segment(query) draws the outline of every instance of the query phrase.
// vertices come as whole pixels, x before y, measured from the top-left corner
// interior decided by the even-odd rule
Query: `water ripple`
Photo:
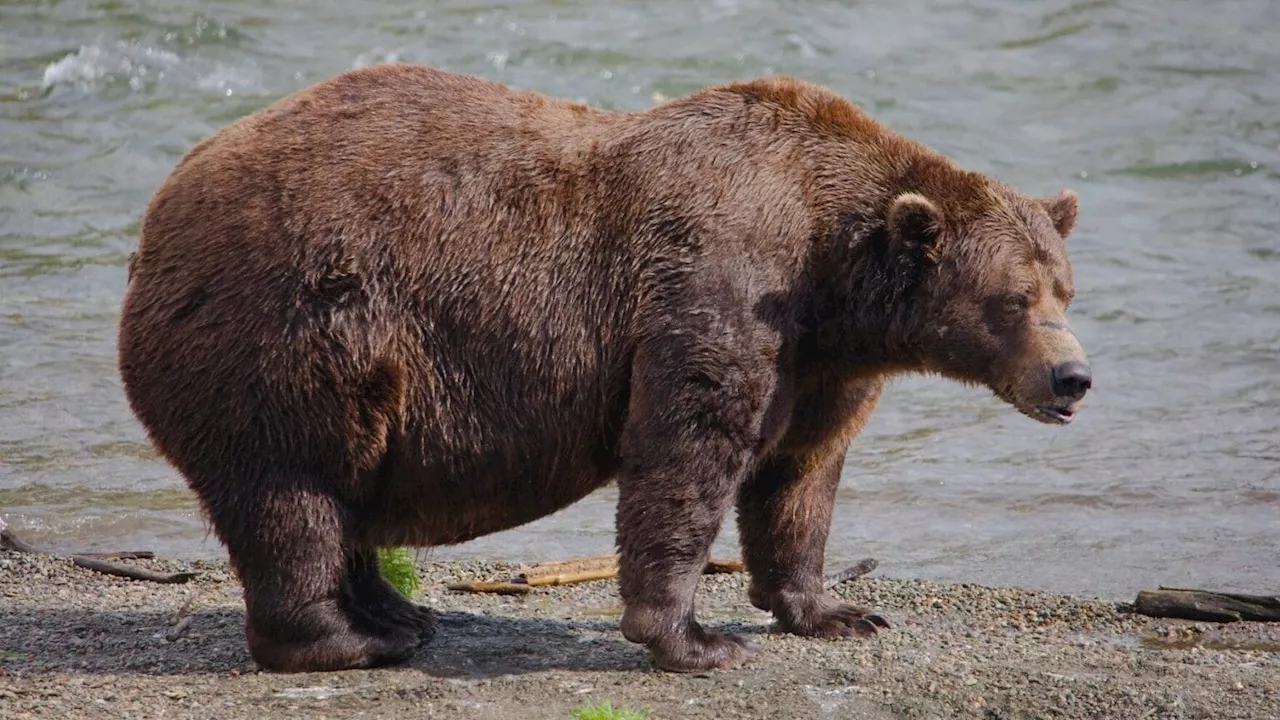
[[[803,76],[842,92],[895,128],[953,155],[958,161],[1046,197],[1070,186],[1082,196],[1081,225],[1071,240],[1078,296],[1070,319],[1093,357],[1097,388],[1078,420],[1065,430],[1033,424],[984,392],[925,377],[896,381],[846,461],[831,543],[832,563],[876,554],[886,573],[1124,594],[1136,583],[1280,584],[1280,568],[1256,560],[1279,555],[1276,507],[1280,484],[1280,212],[1280,48],[1272,37],[1279,6],[1270,0],[1167,4],[1150,0],[1091,0],[874,3],[818,0],[796,7],[762,0],[533,0],[517,3],[450,0],[438,3],[209,0],[114,0],[108,3],[0,3],[0,457],[0,510],[13,526],[34,528],[55,543],[149,545],[171,554],[218,554],[176,473],[154,455],[124,401],[115,367],[115,323],[143,207],[180,156],[200,138],[287,93],[346,69],[391,61],[423,62],[622,110],[638,110],[705,85],[776,72]],[[614,489],[553,518],[441,553],[550,556],[610,551]],[[732,521],[716,547],[732,553]]]

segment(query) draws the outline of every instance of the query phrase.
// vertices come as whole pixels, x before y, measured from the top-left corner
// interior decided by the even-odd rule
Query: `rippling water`
[[[1115,595],[1162,583],[1275,591],[1280,584],[1280,5],[1273,0],[949,1],[924,2],[711,0],[470,2],[291,0],[0,2],[0,516],[35,540],[60,548],[124,549],[139,546],[182,557],[219,555],[181,481],[147,446],[124,401],[114,363],[114,339],[127,262],[148,197],[187,148],[217,128],[282,96],[343,70],[384,61],[422,62],[615,109],[640,109],[705,85],[776,72],[798,75],[838,90],[896,129],[1038,195],[1073,186],[1083,198],[1083,220],[1071,243],[1079,293],[1072,319],[1095,364],[1095,391],[1085,413],[1066,430],[1034,424],[980,392],[925,378],[897,382],[849,458],[829,555],[832,565],[874,555],[885,573]],[[612,542],[612,490],[546,520],[435,554],[536,558],[608,551]],[[729,527],[719,551],[733,552]]]

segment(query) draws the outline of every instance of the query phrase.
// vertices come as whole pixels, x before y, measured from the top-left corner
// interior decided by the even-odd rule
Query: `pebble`
[[[441,632],[431,646],[418,652],[408,667],[295,676],[258,672],[244,649],[242,593],[223,562],[141,561],[144,566],[161,571],[195,570],[202,574],[186,586],[168,586],[106,578],[50,558],[0,552],[0,717],[162,716],[274,719],[297,715],[354,716],[356,707],[381,716],[431,716],[497,718],[562,717],[589,701],[647,709],[653,718],[874,716],[935,717],[1159,717],[1161,712],[1189,717],[1271,718],[1280,681],[1280,659],[1275,651],[1217,649],[1211,640],[1228,631],[1212,625],[1159,622],[1120,612],[1115,603],[1015,589],[866,577],[836,587],[840,599],[887,613],[895,627],[867,641],[808,640],[771,631],[769,616],[748,605],[743,575],[704,577],[697,600],[698,616],[709,628],[730,627],[749,634],[763,649],[747,666],[688,676],[655,672],[644,650],[620,638],[617,614],[601,612],[621,605],[615,582],[542,589],[520,597],[455,594],[443,590],[449,581],[502,578],[516,569],[500,563],[420,563],[423,598],[442,611]],[[1276,646],[1278,628],[1239,622],[1230,628],[1232,642]],[[175,611],[191,598],[191,632],[174,643],[152,638],[170,629]]]

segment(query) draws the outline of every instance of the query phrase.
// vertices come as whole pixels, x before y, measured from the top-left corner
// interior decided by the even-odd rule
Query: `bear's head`
[[[1029,417],[1050,424],[1070,423],[1091,384],[1091,371],[1085,352],[1064,317],[1074,295],[1073,277],[1064,242],[1075,227],[1080,203],[1075,193],[1065,190],[1054,199],[1033,199],[973,173],[967,183],[942,187],[933,193],[907,192],[892,198],[887,216],[890,256],[899,262],[899,272],[916,275],[910,321],[914,354],[926,370],[965,382],[982,384]]]

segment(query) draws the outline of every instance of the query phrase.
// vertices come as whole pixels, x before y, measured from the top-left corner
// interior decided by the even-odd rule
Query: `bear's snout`
[[[1091,387],[1091,369],[1088,363],[1078,360],[1069,360],[1055,367],[1052,372],[1052,385],[1054,394],[1058,397],[1076,400],[1082,399]]]

